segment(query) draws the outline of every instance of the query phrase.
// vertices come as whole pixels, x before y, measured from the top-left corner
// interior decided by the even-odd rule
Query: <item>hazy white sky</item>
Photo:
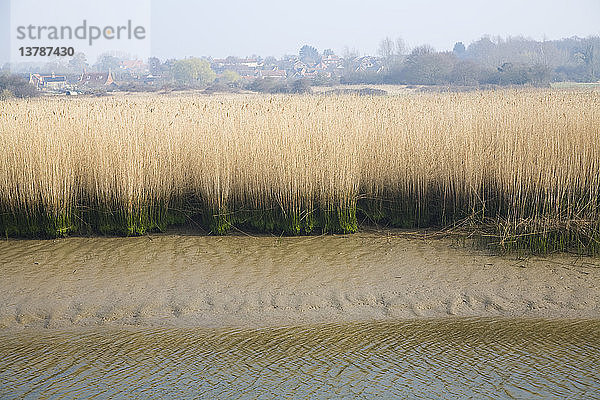
[[[278,0],[231,0],[220,2],[173,0],[166,2],[154,1],[153,6],[153,50],[160,56],[179,56],[202,54],[215,56],[257,54],[279,56],[288,53],[296,53],[303,44],[312,44],[319,49],[332,48],[338,53],[346,46],[364,53],[375,54],[379,41],[386,36],[394,37],[401,36],[411,46],[427,43],[438,49],[451,49],[455,41],[472,42],[485,34],[507,36],[523,35],[541,40],[545,34],[547,38],[600,35],[600,0],[406,0],[402,1],[380,0],[308,0],[289,2]]]
[[[258,54],[264,56],[296,53],[303,44],[312,44],[320,50],[331,48],[340,54],[345,46],[360,52],[374,54],[381,39],[386,36],[401,37],[411,46],[428,43],[438,49],[451,49],[455,41],[463,41],[466,45],[486,34],[505,36],[521,35],[537,39],[600,35],[600,0],[459,0],[455,1],[431,0],[392,1],[388,0],[308,0],[289,2],[281,0],[230,0],[221,2],[184,0],[148,0],[151,4],[152,23],[151,27],[152,53],[161,58],[210,55],[214,57]],[[7,61],[9,50],[9,0],[0,0],[0,62]],[[85,13],[86,3],[92,4],[98,1],[80,0],[76,18]],[[51,10],[52,0],[38,0],[43,10]],[[112,9],[116,16],[123,17],[118,7]],[[68,15],[72,11],[62,10]]]

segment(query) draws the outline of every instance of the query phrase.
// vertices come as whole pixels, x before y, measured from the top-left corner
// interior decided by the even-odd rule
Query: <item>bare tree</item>
[[[351,49],[347,46],[345,46],[342,55],[342,57],[347,60],[358,57],[360,55],[357,49]]]
[[[395,52],[397,56],[401,56],[407,53],[408,48],[404,40],[400,37],[399,36],[396,40],[395,47]]]
[[[378,49],[378,54],[383,58],[387,60],[390,60],[394,54],[394,43],[389,37],[385,37],[380,43]]]

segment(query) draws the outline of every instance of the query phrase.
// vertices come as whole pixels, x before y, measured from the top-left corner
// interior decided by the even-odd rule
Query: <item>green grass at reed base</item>
[[[439,195],[431,194],[423,201],[417,202],[407,196],[390,199],[361,198],[345,206],[301,208],[293,211],[274,206],[263,209],[253,209],[234,205],[218,208],[187,199],[169,204],[139,207],[128,211],[121,209],[113,210],[97,205],[89,206],[81,205],[58,215],[41,210],[34,213],[15,212],[4,208],[0,213],[0,231],[5,237],[28,238],[54,238],[72,235],[101,235],[134,236],[155,232],[162,232],[171,227],[186,225],[203,233],[219,235],[238,232],[259,233],[294,236],[336,233],[346,234],[356,232],[360,226],[391,228],[447,230],[470,236],[480,245],[502,251],[522,251],[542,254],[563,251],[571,251],[581,254],[600,254],[600,221],[583,224],[557,224],[541,226],[532,219],[513,224],[501,214],[507,209],[499,206],[476,210],[464,204],[447,204]]]
[[[150,206],[134,207],[130,209],[111,209],[97,205],[90,206],[81,205],[59,215],[51,212],[41,210],[34,213],[16,212],[6,208],[0,208],[0,231],[6,237],[41,238],[51,238],[64,237],[72,234],[134,236],[163,231],[170,227],[188,224],[208,233],[220,235],[236,230],[289,235],[304,235],[326,233],[355,233],[358,229],[355,204],[345,208],[339,207],[318,208],[293,211],[274,207],[267,209],[249,209],[230,206],[218,208],[191,202],[185,203],[180,202],[175,205]]]

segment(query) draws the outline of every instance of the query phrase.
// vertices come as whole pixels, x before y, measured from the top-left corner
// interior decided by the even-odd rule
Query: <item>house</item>
[[[299,61],[298,56],[292,55],[287,55],[283,57],[282,58],[282,59],[277,61],[276,66],[281,70],[286,70],[291,71],[293,68],[294,64],[298,61]]]
[[[228,70],[236,72],[244,79],[253,79],[257,76],[259,67],[262,67],[262,61],[258,58],[250,58],[240,59],[236,57],[230,56],[224,59],[211,59],[211,67],[218,75]]]
[[[303,77],[306,73],[308,70],[308,65],[303,62],[298,60],[293,65],[291,69],[292,73],[292,76],[297,77]]]
[[[144,72],[148,70],[148,66],[141,61],[142,60],[122,60],[119,64],[120,69],[124,71],[140,72]]]
[[[63,75],[55,75],[54,73],[50,75],[30,74],[29,83],[35,86],[39,90],[59,90],[64,89],[67,83],[67,78]]]
[[[145,75],[147,76],[142,77],[142,82],[143,80],[144,84],[151,85],[155,85],[158,80],[159,77],[155,76],[151,74]]]
[[[111,71],[107,72],[97,73],[93,73],[83,72],[78,81],[78,85],[83,85],[91,87],[96,87],[109,86],[115,84]]]
[[[285,70],[274,69],[272,70],[259,70],[257,74],[257,77],[262,78],[270,78],[283,79],[287,77],[287,74]]]
[[[327,69],[327,65],[321,61],[322,62],[317,63],[314,67],[315,70],[318,70],[323,71]]]
[[[330,54],[326,56],[323,56],[321,62],[327,66],[327,68],[336,68],[340,65],[343,64],[343,59],[340,57],[334,54]]]
[[[261,61],[259,58],[255,57],[249,57],[238,61],[238,64],[251,68],[256,68],[262,65]]]
[[[355,72],[380,72],[382,68],[382,64],[380,62],[376,57],[368,56],[363,56],[365,57],[360,57],[352,61],[354,62],[355,68]]]
[[[240,75],[241,78],[246,79],[252,79],[256,77],[256,70],[253,68],[248,67],[241,65],[231,65],[222,71],[217,73],[221,73],[225,71],[225,70],[229,70],[235,72]]]
[[[311,78],[315,78],[322,74],[320,72],[320,71],[314,68],[310,68],[306,70],[302,76],[304,77]]]

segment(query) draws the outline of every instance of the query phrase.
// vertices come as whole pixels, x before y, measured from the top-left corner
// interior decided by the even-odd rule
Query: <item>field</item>
[[[341,96],[162,97],[53,99],[0,102],[0,231],[7,237],[54,237],[72,234],[103,234],[138,235],[183,223],[216,234],[237,230],[291,235],[356,231],[361,224],[407,228],[451,229],[476,236],[503,249],[524,248],[541,252],[568,250],[596,253],[600,248],[600,92],[594,91],[509,90],[490,92],[419,94],[369,97]]]

